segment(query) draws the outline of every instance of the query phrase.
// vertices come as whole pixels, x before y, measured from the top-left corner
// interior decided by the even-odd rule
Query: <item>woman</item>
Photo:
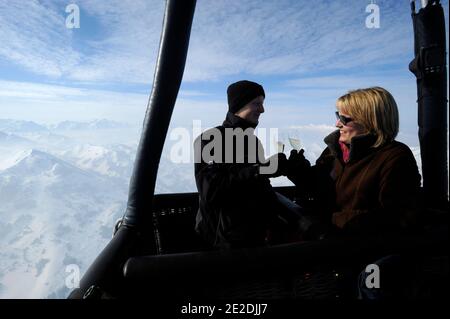
[[[395,140],[399,129],[399,117],[396,102],[389,92],[379,87],[351,91],[337,99],[336,125],[338,129],[324,139],[327,147],[318,159],[315,166],[310,168],[302,153],[291,153],[289,160],[291,168],[288,176],[307,197],[314,200],[314,210],[321,217],[332,222],[335,228],[351,234],[371,234],[407,228],[415,224],[420,184],[420,177],[417,165],[409,146]]]

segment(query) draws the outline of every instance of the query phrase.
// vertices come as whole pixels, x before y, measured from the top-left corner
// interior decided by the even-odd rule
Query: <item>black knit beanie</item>
[[[254,99],[259,96],[265,97],[265,93],[263,87],[257,83],[245,80],[244,80],[233,83],[229,86],[227,90],[228,101],[229,111],[234,114],[244,106]]]

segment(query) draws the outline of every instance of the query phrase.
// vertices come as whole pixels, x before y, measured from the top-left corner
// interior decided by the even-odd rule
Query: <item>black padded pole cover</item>
[[[444,208],[448,206],[448,168],[447,163],[448,141],[448,117],[446,47],[446,37],[444,13],[439,1],[429,1],[427,6],[416,13],[412,5],[412,15],[414,30],[414,38],[415,58],[410,64],[409,68],[415,75],[417,79],[418,113],[419,136],[421,153],[423,185],[425,199],[427,207]]]
[[[134,169],[130,183],[127,208],[123,225],[134,226],[145,229],[149,229],[153,197],[159,163],[171,117],[183,75],[188,48],[191,27],[195,8],[196,0],[168,0],[164,20],[164,25],[160,45],[160,49],[155,74],[152,93],[149,102],[146,115],[144,120],[142,133],[134,165]]]

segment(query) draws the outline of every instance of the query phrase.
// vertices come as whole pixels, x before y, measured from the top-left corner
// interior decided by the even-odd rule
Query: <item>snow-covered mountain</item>
[[[169,153],[164,152],[161,159],[160,164],[158,171],[157,181],[155,189],[155,194],[162,193],[171,193],[196,192],[196,186],[194,176],[194,164],[188,163],[173,163],[170,159]]]
[[[30,150],[17,150],[13,151],[9,150],[8,153],[0,157],[0,172],[9,168],[15,165],[28,155],[29,151]]]
[[[5,133],[0,131],[0,171],[5,169],[13,165],[18,161],[24,157],[26,150],[31,148],[36,144],[32,141],[12,133]]]
[[[43,131],[48,131],[47,127],[43,126],[31,121],[16,120],[8,119],[0,119],[0,131],[7,132],[22,132]]]
[[[86,171],[45,152],[33,149],[14,165],[0,172],[0,231],[2,235],[0,239],[0,298],[65,298],[70,290],[65,285],[66,272],[64,268],[70,264],[78,265],[81,271],[85,270],[96,256],[107,243],[110,238],[114,221],[124,213],[127,189],[120,180],[106,177],[91,171]]]
[[[118,122],[104,119],[97,119],[92,121],[86,122],[68,121],[64,121],[54,125],[49,126],[50,129],[55,131],[62,130],[88,130],[109,129],[126,128],[130,126],[130,125],[123,123]]]
[[[29,148],[33,146],[34,142],[30,140],[15,134],[11,133],[7,133],[0,131],[0,147],[4,150],[12,149],[25,148]]]
[[[56,134],[50,131],[43,132],[26,132],[20,133],[21,136],[33,142],[33,147],[37,147],[40,149],[51,151],[58,150],[65,150],[74,147],[79,144],[77,141],[64,135]]]
[[[131,176],[132,169],[136,151],[134,147],[119,144],[104,146],[85,144],[74,146],[69,150],[58,152],[59,156],[74,164],[78,167],[96,172],[106,176],[122,178],[128,180]]]
[[[78,266],[82,274],[110,239],[114,223],[125,211],[129,181],[135,155],[137,141],[131,139],[129,145],[110,143],[107,127],[114,126],[102,121],[91,121],[84,131],[72,135],[70,130],[56,132],[52,130],[43,130],[39,124],[26,126],[28,122],[5,120],[1,124],[9,130],[0,133],[0,216],[0,298],[65,298],[70,290],[65,284],[67,266],[73,264]],[[89,136],[96,136],[98,132],[106,133],[98,139],[104,141],[101,145],[85,144],[85,140],[91,140]],[[114,125],[115,131],[121,125]],[[122,134],[118,130],[115,134]],[[128,129],[127,125],[121,127]]]

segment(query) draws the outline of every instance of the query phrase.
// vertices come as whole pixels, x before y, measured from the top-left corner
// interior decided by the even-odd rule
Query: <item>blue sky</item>
[[[202,120],[205,126],[215,125],[222,120],[226,111],[226,88],[229,83],[242,79],[251,79],[264,85],[266,92],[266,111],[259,125],[267,127],[287,127],[307,125],[334,125],[334,101],[348,90],[376,85],[384,87],[393,93],[399,105],[401,117],[401,134],[411,137],[408,144],[417,144],[414,140],[417,130],[415,78],[407,69],[413,55],[413,38],[409,1],[374,0],[380,9],[380,28],[367,29],[365,22],[368,15],[365,8],[372,1],[364,0],[318,1],[286,0],[268,1],[198,0],[192,30],[191,40],[184,78],[174,114],[172,126],[190,126],[193,119]],[[143,119],[153,77],[163,17],[164,0],[76,0],[72,1],[46,0],[0,0],[0,118],[31,120],[42,123],[53,123],[69,119],[86,121],[97,118],[105,118],[140,125]],[[80,29],[68,29],[65,25],[67,14],[64,9],[72,2],[80,7]],[[444,8],[448,8],[448,1],[443,1]]]

